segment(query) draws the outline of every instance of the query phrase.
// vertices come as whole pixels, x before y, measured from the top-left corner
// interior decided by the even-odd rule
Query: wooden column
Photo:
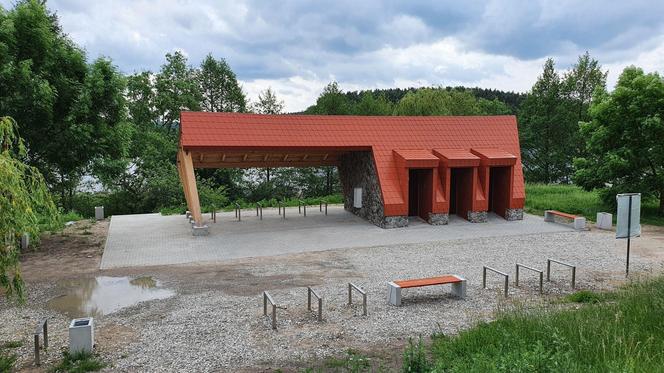
[[[183,189],[183,190],[185,197],[188,211],[191,211],[191,206],[189,198],[189,193],[185,179],[182,163],[182,151],[178,151],[177,156],[177,161],[176,163],[179,176]]]
[[[188,200],[190,210],[197,226],[202,226],[202,218],[198,193],[197,190],[196,182],[191,153],[182,149],[180,151],[181,165],[183,176],[184,176],[183,185],[189,197]]]

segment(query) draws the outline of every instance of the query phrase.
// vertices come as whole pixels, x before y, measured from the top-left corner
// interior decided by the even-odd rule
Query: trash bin
[[[80,351],[91,353],[94,345],[94,322],[92,317],[87,318],[72,319],[69,328],[69,352],[71,353],[82,352]]]

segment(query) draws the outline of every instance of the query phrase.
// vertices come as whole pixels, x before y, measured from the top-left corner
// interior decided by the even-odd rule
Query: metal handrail
[[[501,275],[505,277],[504,282],[504,294],[506,298],[508,295],[508,291],[509,275],[503,272],[497,270],[493,268],[485,266],[483,266],[483,288],[486,289],[486,278],[487,270],[491,271],[497,274]]]
[[[328,213],[328,202],[326,200],[322,200],[322,198],[319,202],[319,211],[322,212],[323,210],[322,208],[324,203],[325,206],[325,215],[329,214]]]
[[[367,295],[365,291],[363,289],[349,281],[348,286],[348,305],[352,305],[352,290],[354,289],[362,295],[363,299],[363,316],[367,316]]]
[[[516,263],[516,271],[515,286],[519,287],[519,268],[523,268],[539,273],[539,290],[540,294],[543,294],[543,271],[532,267],[530,267],[520,263]]]
[[[308,311],[312,310],[311,306],[312,294],[318,300],[317,321],[321,322],[322,320],[322,304],[323,302],[322,297],[319,296],[311,287],[307,287],[308,297],[307,303],[307,307]]]
[[[45,351],[48,347],[48,319],[44,318],[38,323],[34,333],[34,341],[35,363],[38,367],[40,364],[39,338],[40,334],[43,334],[43,347]]]
[[[267,316],[267,305],[268,301],[271,304],[272,308],[272,329],[275,330],[277,329],[277,322],[276,313],[277,305],[267,291],[263,291],[263,300],[264,316]]]
[[[576,266],[568,263],[553,259],[548,258],[547,261],[547,282],[551,281],[550,280],[551,262],[552,262],[568,267],[572,269],[572,275],[571,284],[573,289],[575,289],[576,270]]]

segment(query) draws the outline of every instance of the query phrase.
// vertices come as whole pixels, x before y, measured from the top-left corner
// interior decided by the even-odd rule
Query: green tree
[[[392,103],[388,101],[384,94],[379,94],[377,97],[369,91],[365,91],[361,96],[359,102],[353,105],[352,112],[356,115],[379,116],[384,116],[391,115],[394,109]]]
[[[578,126],[570,116],[570,108],[569,101],[564,98],[563,84],[555,67],[553,59],[548,59],[540,76],[525,100],[519,113],[519,120],[522,156],[526,179],[532,182],[547,182],[545,183],[567,181],[572,172],[572,160],[575,155],[574,139]]]
[[[258,101],[252,105],[252,112],[259,114],[282,114],[284,109],[284,104],[283,100],[279,100],[274,92],[269,87],[258,95]]]
[[[588,109],[591,103],[593,93],[598,89],[605,89],[608,71],[603,72],[599,63],[596,59],[591,58],[588,52],[579,57],[577,62],[564,76],[563,81],[563,93],[569,100],[574,102],[573,109],[576,121],[589,121]]]
[[[267,114],[274,115],[283,113],[284,104],[283,100],[279,100],[274,92],[273,92],[269,86],[265,91],[259,93],[257,102],[252,105],[252,112],[259,114]],[[270,184],[271,168],[264,168],[260,173],[262,174],[265,181],[264,185],[259,188],[259,193],[264,193],[270,190],[272,188],[266,184]],[[264,198],[258,198],[259,200]]]
[[[337,82],[333,81],[326,86],[321,94],[318,98],[315,105],[309,108],[304,112],[307,114],[332,115],[345,115],[350,114],[351,109],[349,100],[339,87]]]
[[[174,53],[170,53],[166,54],[166,63],[161,67],[161,71],[156,75],[155,84],[155,107],[159,124],[169,133],[175,132],[179,125],[180,111],[185,110],[199,111],[201,108],[202,96],[201,91],[196,79],[197,72],[187,64],[187,59],[179,50]]]
[[[581,124],[581,132],[586,141],[587,156],[575,159],[575,182],[587,189],[599,188],[606,202],[613,202],[616,193],[625,192],[639,192],[659,198],[659,212],[664,215],[664,80],[656,73],[645,74],[640,68],[628,67],[622,73],[613,92],[598,92],[594,97],[589,111],[591,120]]]
[[[60,194],[60,203],[66,207],[80,176],[94,159],[107,153],[116,153],[119,149],[115,132],[116,120],[122,116],[122,92],[118,91],[122,84],[115,68],[106,60],[99,60],[90,66],[86,64],[85,54],[62,32],[56,16],[48,11],[42,2],[34,0],[19,1],[10,11],[0,10],[0,114],[12,116],[21,124],[27,150],[26,160],[31,165],[38,167],[51,187]]]
[[[247,104],[245,96],[238,82],[235,74],[224,59],[215,60],[211,54],[208,54],[202,63],[196,74],[199,88],[202,95],[202,100],[200,106],[203,111],[214,112],[245,112]]]
[[[27,156],[23,141],[18,134],[16,121],[9,117],[0,117],[0,288],[3,288],[8,296],[17,295],[19,299],[23,297],[23,282],[20,275],[18,254],[20,250],[20,238],[24,233],[28,233],[33,241],[38,241],[41,228],[54,228],[59,221],[59,215],[49,193],[43,177],[39,170],[22,162],[21,159]]]
[[[482,114],[480,107],[476,98],[470,93],[465,91],[449,90],[438,88],[427,88],[407,93],[399,102],[396,106],[394,111],[396,115],[426,116],[435,115],[478,115]]]

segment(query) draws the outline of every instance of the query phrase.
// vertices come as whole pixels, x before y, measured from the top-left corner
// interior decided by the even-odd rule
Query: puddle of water
[[[151,277],[141,277],[137,278],[101,276],[94,278],[65,281],[58,284],[64,294],[47,301],[47,307],[66,314],[72,318],[107,315],[144,301],[168,298],[176,294],[172,290],[159,288],[159,283]]]

